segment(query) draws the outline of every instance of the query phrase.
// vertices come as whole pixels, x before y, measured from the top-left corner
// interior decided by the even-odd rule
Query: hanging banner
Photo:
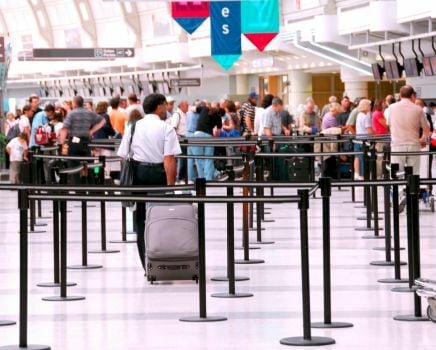
[[[242,53],[241,42],[241,1],[220,1],[218,2],[211,2],[210,6],[211,28],[211,49],[212,57],[226,70],[230,69],[234,62],[238,60]]]
[[[209,2],[203,1],[173,1],[171,5],[172,16],[177,23],[186,31],[190,34],[194,33],[200,26],[209,16]]]
[[[279,32],[279,0],[252,0],[248,1],[242,1],[241,10],[241,25],[242,33],[262,52],[269,43],[270,43]]]

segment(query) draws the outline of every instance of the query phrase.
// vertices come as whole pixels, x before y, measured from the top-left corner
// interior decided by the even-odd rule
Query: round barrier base
[[[373,249],[373,250],[380,251],[385,251],[386,249],[386,247],[376,247],[374,248]],[[400,250],[405,250],[405,248],[403,247],[401,247]],[[395,249],[396,248],[391,248],[391,251],[394,251]]]
[[[47,226],[47,223],[35,223],[34,226],[38,227],[39,225],[39,227],[43,226]],[[29,226],[31,225],[29,224],[28,224]]]
[[[16,324],[16,322],[15,321],[1,320],[0,321],[0,326],[7,326]]]
[[[52,287],[60,287],[61,285],[60,283],[52,282],[48,282],[46,283],[40,283],[36,285],[39,287],[43,287],[47,288]],[[75,286],[78,284],[76,283],[71,282],[66,284],[67,287]]]
[[[25,347],[20,347],[19,345],[1,346],[0,347],[1,350],[18,350],[22,349],[33,350],[50,350],[51,348],[50,346],[44,345],[33,345],[29,344]]]
[[[355,326],[351,323],[345,322],[333,322],[329,323],[321,322],[315,322],[311,323],[311,325],[312,328],[348,328],[353,327]]]
[[[379,236],[371,235],[367,235],[360,237],[363,239],[385,239],[385,236],[377,235]]]
[[[29,234],[33,233],[31,234],[42,233],[46,233],[46,231],[42,230],[33,230],[33,231],[29,229],[28,232]],[[20,233],[19,231],[18,234]]]
[[[228,282],[229,280],[229,278],[225,276],[216,276],[218,277],[213,277],[212,276],[211,281],[222,282]],[[249,277],[245,277],[237,276],[233,279],[237,282],[242,281],[247,281],[251,279]]]
[[[374,261],[369,263],[371,264],[369,265],[378,266],[393,266],[396,264],[392,261]],[[405,262],[400,262],[400,265],[407,265],[407,263]]]
[[[359,204],[363,203],[363,201],[343,201],[344,204]]]
[[[250,260],[237,259],[236,261],[235,259],[235,264],[258,264],[265,263],[265,261],[261,259],[248,259]]]
[[[64,297],[58,296],[52,296],[50,297],[43,297],[42,300],[47,301],[74,301],[85,300],[85,297],[83,296],[68,296]]]
[[[93,250],[95,251],[90,251],[87,253],[96,254],[107,254],[118,253],[121,251],[119,250]]]
[[[96,265],[89,264],[85,265],[75,265],[67,266],[68,269],[78,270],[83,269],[98,269],[104,267],[101,265]]]
[[[210,295],[212,296],[210,297],[221,298],[238,298],[253,297],[253,294],[251,293],[236,293],[232,294],[228,293],[215,293]]]
[[[306,339],[303,337],[287,337],[289,338],[284,338],[280,340],[280,344],[284,345],[297,346],[313,346],[328,345],[335,344],[335,340],[331,338],[325,337],[311,337],[311,339]]]
[[[358,217],[355,219],[359,220],[364,221],[362,220],[367,220],[367,217],[365,216],[360,216],[362,217]],[[378,219],[379,220],[383,220],[383,218],[379,216]],[[374,220],[374,217],[371,217],[371,220]]]
[[[98,207],[96,205],[92,204],[87,204],[87,208],[91,208]],[[83,206],[79,205],[74,205],[74,208],[80,208]]]
[[[112,243],[116,243],[114,244],[123,243],[135,243],[138,241],[134,240],[112,240],[108,242]]]
[[[378,282],[381,283],[407,283],[410,281],[407,279],[399,279],[391,278],[387,278],[385,279],[379,279]]]
[[[393,319],[397,321],[407,321],[412,322],[425,321],[429,321],[429,319],[425,316],[406,315],[401,315],[399,316],[395,316]]]
[[[259,245],[266,244],[273,244],[276,242],[272,241],[252,241],[254,242],[249,242],[249,244],[255,244],[253,245],[257,244]]]
[[[249,228],[249,231],[257,231],[257,228]],[[243,231],[243,229],[242,228],[238,228],[237,231]],[[261,228],[262,231],[266,230],[264,229],[266,228]]]
[[[372,227],[357,227],[353,230],[358,231],[372,231],[375,229]]]
[[[261,249],[260,247],[249,247],[249,250],[254,250]],[[238,250],[244,250],[244,247],[236,247],[233,249]]]
[[[179,321],[184,322],[213,322],[226,321],[227,319],[226,317],[218,316],[212,316],[202,317],[196,316],[192,316],[190,317],[184,317],[179,319]]]
[[[414,288],[406,287],[394,287],[396,288],[392,288],[391,291],[401,293],[414,293],[415,291],[415,289]]]
[[[273,219],[264,219],[260,221],[263,221],[261,222],[268,223],[268,222],[271,223],[276,221]]]

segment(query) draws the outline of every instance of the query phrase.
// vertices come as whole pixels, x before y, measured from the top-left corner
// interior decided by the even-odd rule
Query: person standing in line
[[[118,97],[113,97],[115,98],[111,98],[110,102],[111,110],[109,113],[110,121],[113,128],[116,132],[115,138],[120,138],[124,135],[124,131],[125,125],[127,118],[125,112],[120,109],[120,98]]]
[[[359,112],[356,118],[356,135],[361,136],[370,135],[374,133],[372,126],[371,113],[371,101],[367,99],[361,99],[357,108]],[[358,179],[362,180],[364,173],[364,162],[363,155],[359,155],[356,159],[358,160],[358,170],[355,170],[355,174],[358,174]],[[354,148],[354,152],[361,152],[363,148],[361,144],[355,143]]]
[[[185,99],[179,102],[177,110],[173,114],[169,122],[170,124],[175,130],[178,137],[185,137],[187,133],[187,117],[186,113],[188,112],[189,108],[189,104]],[[177,161],[177,179],[181,184],[186,177],[187,159],[183,158],[179,158]],[[182,148],[182,154],[187,155],[186,148]]]
[[[241,119],[243,130],[244,135],[255,135],[254,127],[255,109],[258,100],[258,96],[256,92],[251,92],[248,97],[248,100],[242,104],[240,111]]]
[[[205,106],[205,103],[197,100],[187,113],[187,138],[193,137],[197,127],[199,115],[199,109]],[[195,161],[192,157],[187,159],[188,175],[188,184],[193,183],[196,176],[194,166]],[[187,155],[191,156],[194,155],[192,146],[187,146]]]
[[[382,101],[375,99],[372,114],[372,123],[375,136],[376,135],[387,135],[388,133],[386,120],[384,115],[382,111]],[[382,142],[377,142],[375,146],[377,153],[377,178],[381,178],[383,169],[382,168],[383,155],[381,154],[386,143]]]
[[[406,85],[400,88],[400,101],[390,106],[390,110],[388,123],[391,133],[392,146],[391,148],[392,152],[416,152],[426,145],[430,130],[429,124],[421,107],[415,104],[416,97],[416,93],[412,86]],[[391,163],[398,163],[402,172],[405,165],[413,167],[413,174],[418,175],[420,171],[420,156],[413,155],[409,156],[401,156],[391,155]],[[420,129],[422,129],[422,133],[420,137]]]
[[[21,132],[18,136],[12,139],[6,146],[6,151],[9,155],[10,159],[9,178],[11,184],[20,184],[20,166],[22,162],[27,160],[28,144],[27,133]]]
[[[33,116],[33,111],[30,104],[26,104],[23,108],[22,110],[22,114],[18,120],[18,124],[19,126],[20,132],[23,132],[27,134],[27,139],[29,143],[31,131],[31,122],[30,122]]]
[[[130,150],[133,154],[134,166],[133,185],[152,185],[171,186],[175,184],[177,170],[175,156],[181,153],[179,142],[174,128],[164,122],[167,115],[167,102],[164,95],[154,93],[147,96],[143,103],[143,108],[146,116],[136,122],[134,128],[129,128],[123,138],[117,155],[123,158],[128,157],[130,140],[132,138]],[[137,246],[140,259],[142,266],[146,271],[145,260],[145,238],[144,240],[146,212],[144,202],[137,202],[136,207],[135,224],[137,236]]]
[[[62,155],[79,156],[87,157],[91,156],[91,152],[88,146],[90,140],[96,132],[102,128],[106,123],[105,119],[101,116],[84,108],[84,101],[82,96],[75,96],[73,100],[73,110],[68,113],[63,123],[62,129],[60,131],[59,143],[63,146],[62,151]],[[70,167],[78,166],[81,163],[75,160],[71,161],[68,161]],[[80,183],[80,178],[79,174],[75,174],[72,181],[77,184]]]
[[[10,112],[9,111],[6,115],[6,119],[4,125],[4,135],[6,135],[7,136],[10,129],[14,127],[18,122],[15,117],[14,113]],[[10,162],[9,157],[9,155],[6,151],[5,158],[5,163],[6,169],[9,169]]]

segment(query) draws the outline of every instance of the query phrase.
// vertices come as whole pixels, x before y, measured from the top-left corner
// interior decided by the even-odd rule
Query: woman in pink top
[[[387,126],[387,122],[385,117],[382,111],[383,106],[381,100],[375,100],[373,108],[372,117],[372,123],[375,136],[376,135],[384,135],[388,134]],[[379,154],[377,156],[377,178],[381,178],[382,174],[382,164],[383,156]],[[383,152],[383,149],[386,144],[387,143],[377,142],[375,146],[378,153]]]

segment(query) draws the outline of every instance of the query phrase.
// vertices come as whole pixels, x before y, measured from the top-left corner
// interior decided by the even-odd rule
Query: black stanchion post
[[[86,297],[78,296],[67,296],[67,202],[63,200],[60,203],[60,296],[43,297],[42,300],[49,301],[67,301],[84,300]]]
[[[243,213],[242,218],[242,243],[244,258],[235,260],[235,264],[254,264],[263,263],[266,261],[259,259],[250,259],[249,252],[250,249],[249,244],[249,238],[248,215],[248,203],[244,202],[242,205],[242,209]],[[243,155],[244,170],[243,171],[243,180],[246,181],[248,180],[249,164],[246,152]],[[243,196],[248,197],[249,191],[247,187],[243,187]]]
[[[364,192],[364,205],[366,208],[366,227],[358,227],[354,229],[357,231],[372,231],[373,229],[371,226],[372,216],[371,211],[372,213],[371,202],[371,190],[369,186],[365,186],[363,190]],[[364,177],[364,181],[370,181],[370,164],[369,160],[367,147],[363,141],[363,149],[364,167],[363,171]]]
[[[29,173],[24,176],[24,183],[33,185],[37,184],[37,167],[35,162],[34,153],[33,151],[28,151],[28,164],[29,168],[28,169]],[[35,200],[29,200],[29,211],[30,215],[29,222],[29,233],[42,233],[46,232],[42,230],[35,230],[35,226],[47,225],[45,224],[37,224],[36,221]]]
[[[378,200],[378,186],[373,184],[370,188],[371,196],[371,205],[372,217],[374,221],[374,235],[363,236],[362,238],[369,239],[381,239],[386,237],[380,235],[379,232],[381,229],[379,226]],[[369,161],[370,169],[370,179],[373,181],[377,180],[377,176],[376,151],[375,146],[373,142],[371,142],[371,156]],[[383,265],[375,261],[373,265]],[[371,218],[371,211],[370,213],[370,220]]]
[[[17,350],[21,349],[42,350],[50,350],[50,346],[42,345],[31,345],[27,343],[28,339],[28,285],[28,216],[29,202],[27,190],[20,189],[18,193],[18,203],[20,215],[20,277],[19,298],[20,302],[19,311],[19,345],[9,345],[0,347],[1,350]]]
[[[198,206],[198,235],[199,265],[199,316],[184,317],[180,319],[180,321],[189,322],[203,322],[224,321],[228,318],[220,316],[207,316],[206,291],[206,265],[205,232],[205,204],[199,201]],[[203,178],[197,178],[195,182],[196,194],[197,197],[202,198],[206,197],[206,180]]]
[[[247,277],[236,277],[235,274],[234,243],[234,203],[227,203],[227,277],[216,277],[211,280],[218,281],[229,281],[229,293],[218,293],[212,294],[212,297],[227,298],[233,298],[250,297],[254,295],[250,293],[236,293],[235,288],[235,281],[240,281],[250,279]],[[235,179],[235,174],[231,165],[227,170],[227,174],[229,175],[229,181],[234,183]],[[227,187],[227,198],[233,198],[234,194],[234,190],[233,187]]]
[[[263,203],[257,202],[256,205],[256,241],[250,243],[255,244],[273,244],[273,241],[262,241],[262,225],[261,214],[263,211]],[[254,162],[256,171],[256,182],[262,183],[264,182],[263,173],[264,172],[262,162],[263,164],[263,160],[259,157],[255,156]],[[256,189],[256,196],[261,199],[262,196],[262,188],[258,187]]]
[[[253,230],[254,216],[254,203],[249,203],[249,230]],[[249,165],[249,181],[254,181],[254,167],[251,165]],[[254,196],[254,190],[255,189],[251,188],[249,190],[249,196],[252,197]]]
[[[308,232],[308,220],[309,198],[309,190],[305,189],[299,189],[298,194],[300,197],[299,205],[300,217],[300,229],[301,251],[301,263],[302,285],[303,315],[303,337],[294,337],[284,338],[279,341],[282,345],[302,346],[330,345],[335,343],[335,339],[324,337],[312,337],[311,332],[310,297],[309,261]]]
[[[121,233],[122,239],[120,240],[111,240],[110,243],[136,243],[136,240],[127,240],[127,210],[126,208],[122,206],[121,209]]]
[[[398,185],[394,184],[392,187],[392,211],[393,227],[394,249],[394,278],[379,279],[378,282],[385,283],[407,283],[409,279],[401,279],[401,265],[406,264],[406,263],[400,261],[400,235],[399,212],[399,196]],[[393,181],[398,179],[397,173],[399,170],[399,164],[393,163],[391,166],[391,177]],[[394,288],[393,291],[401,291]],[[385,217],[387,216],[385,213]]]
[[[412,254],[410,254],[411,260],[409,260],[409,271],[411,271],[409,277],[409,287],[412,289],[415,279],[420,278],[420,245],[419,212],[420,179],[418,175],[409,175],[407,178],[407,196],[409,197],[407,211],[407,219],[410,220],[410,232],[408,232],[408,240],[410,240],[409,247],[412,251]],[[394,320],[401,321],[428,321],[427,316],[422,316],[422,311],[421,298],[414,292],[414,315],[402,315],[394,317]]]
[[[332,322],[331,311],[331,270],[330,247],[330,208],[331,186],[331,178],[323,177],[319,179],[319,186],[321,190],[323,219],[323,269],[324,299],[324,322],[317,322],[310,324],[314,328],[342,328],[353,327],[353,324],[344,322]]]

